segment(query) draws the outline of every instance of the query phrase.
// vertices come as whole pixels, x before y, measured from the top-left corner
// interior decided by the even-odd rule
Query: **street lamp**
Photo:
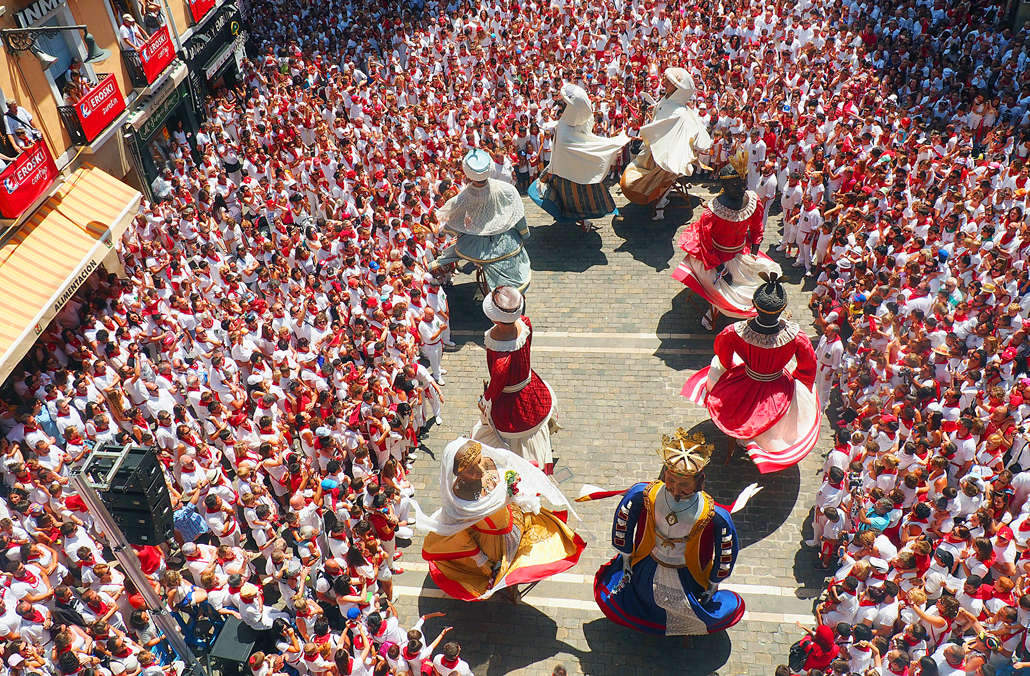
[[[98,48],[94,36],[89,32],[86,25],[75,25],[71,26],[49,26],[34,28],[2,29],[0,35],[9,53],[14,54],[25,51],[31,52],[40,62],[45,70],[58,61],[55,57],[41,50],[36,44],[37,40],[41,37],[51,38],[57,36],[60,31],[82,31],[84,35],[84,40],[87,50],[87,57],[83,63],[97,63],[105,60],[111,56],[110,50]]]

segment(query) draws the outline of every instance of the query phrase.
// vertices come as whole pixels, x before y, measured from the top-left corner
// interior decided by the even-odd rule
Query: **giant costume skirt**
[[[756,258],[748,254],[739,254],[725,263],[723,268],[731,274],[732,283],[727,283],[725,277],[717,279],[716,268],[706,269],[701,261],[689,254],[684,257],[672,275],[674,279],[681,282],[707,301],[721,313],[739,319],[749,318],[756,315],[753,305],[753,296],[758,287],[764,283],[759,274],[763,272],[782,274],[781,267],[764,253],[760,252]]]
[[[663,169],[654,162],[650,152],[645,149],[627,166],[620,180],[620,185],[626,198],[636,204],[647,205],[657,200],[678,180],[678,175],[674,174]]]
[[[817,393],[796,379],[791,379],[793,387],[787,405],[766,411],[759,403],[753,405],[743,404],[744,408],[750,415],[746,423],[751,430],[759,430],[754,436],[744,439],[746,451],[761,473],[778,471],[796,464],[808,454],[819,440],[820,410]],[[716,391],[721,401],[749,402],[748,391],[754,389],[755,383],[746,377],[739,377],[744,370],[744,363],[735,354],[733,367],[727,370],[718,357],[714,357],[711,365],[699,371],[688,379],[680,393],[694,403],[711,409],[707,401],[709,394]],[[737,438],[732,429],[723,429],[718,414],[713,416],[713,422],[731,437]]]
[[[483,269],[489,286],[491,290],[503,285],[514,286],[524,293],[531,282],[530,260],[518,231],[519,227],[526,228],[524,217],[518,226],[500,234],[486,236],[463,233],[458,235],[456,242],[442,251],[437,261],[440,266],[464,260],[480,265]]]
[[[546,182],[542,184],[537,180],[532,183],[529,189],[529,195],[532,201],[549,214],[559,223],[570,223],[585,219],[593,219],[619,213],[608,189],[603,183],[587,184],[579,184],[558,176],[551,174]]]
[[[705,493],[702,515],[691,527],[681,558],[672,557],[663,564],[655,549],[663,546],[656,530],[656,495],[665,488],[658,482],[651,484],[636,484],[625,493],[614,518],[612,543],[620,553],[599,569],[594,580],[595,600],[602,611],[613,622],[648,634],[667,635],[702,635],[727,629],[742,618],[745,608],[744,600],[733,591],[717,590],[707,599],[705,595],[710,583],[722,582],[730,573],[739,551],[739,543],[729,511],[718,505]],[[624,583],[626,560],[632,563],[630,579]]]
[[[536,582],[569,569],[577,563],[586,543],[565,524],[566,512],[552,512],[542,507],[538,514],[527,513],[511,503],[495,514],[452,536],[441,536],[433,532],[427,533],[423,546],[423,558],[429,562],[430,575],[439,588],[452,597],[467,601],[482,600],[507,587]],[[480,550],[492,561],[501,562],[493,586],[488,589],[489,580],[473,558]]]
[[[499,431],[489,418],[492,412],[492,405],[486,416],[481,416],[472,429],[471,438],[492,447],[504,448],[529,461],[547,474],[551,474],[553,469],[553,455],[550,437],[551,425],[556,423],[557,401],[553,390],[549,384],[534,373],[534,377],[540,380],[550,395],[550,408],[537,424],[527,430],[515,432]],[[512,397],[509,396],[498,402],[499,408],[506,409],[511,407]]]
[[[620,553],[599,569],[595,576],[594,585],[595,600],[604,614],[615,623],[647,634],[664,635],[696,635],[719,632],[732,626],[743,617],[745,603],[737,593],[720,589],[702,605],[698,597],[704,592],[685,568],[673,569],[660,565],[653,557],[646,557],[633,566],[631,580],[624,588],[613,594],[624,576],[623,558]],[[666,607],[672,607],[674,602],[682,605],[676,620],[671,622]],[[656,590],[669,590],[662,598],[656,597]]]

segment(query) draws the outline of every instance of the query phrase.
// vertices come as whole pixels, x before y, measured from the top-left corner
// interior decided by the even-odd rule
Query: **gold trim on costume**
[[[745,364],[745,372],[751,379],[760,382],[772,382],[778,380],[783,374],[783,370],[773,373],[760,373],[753,370]]]
[[[653,505],[658,491],[664,489],[664,482],[658,481],[649,484],[644,493],[644,505],[646,520],[644,531],[638,548],[634,550],[631,560],[631,566],[650,555],[659,538],[667,542],[685,542],[684,564],[675,566],[660,563],[656,557],[655,562],[667,568],[687,568],[698,583],[707,588],[709,575],[717,557],[713,554],[712,561],[703,569],[699,567],[699,557],[700,533],[714,517],[714,501],[708,494],[701,492],[701,499],[705,501],[702,512],[687,538],[664,539],[659,535],[656,525]]]
[[[731,247],[723,246],[719,244],[713,240],[711,245],[716,249],[723,252],[731,253],[739,251],[744,248],[744,243]]]
[[[748,161],[749,157],[747,151],[742,149],[730,157],[728,160],[729,165],[735,170],[736,175],[718,176],[723,180],[731,180],[739,178],[747,181],[749,170]]]
[[[470,262],[481,264],[496,263],[515,256],[523,250],[524,245],[520,243],[518,248],[514,251],[510,253],[494,259],[477,259],[466,255],[456,249],[455,252],[459,257]]]

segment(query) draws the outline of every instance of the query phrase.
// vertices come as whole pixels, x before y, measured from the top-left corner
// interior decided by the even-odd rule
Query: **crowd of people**
[[[762,57],[772,61],[780,51],[816,57],[789,68],[782,89],[801,88],[791,113],[744,143],[752,158],[752,186],[769,207],[778,202],[784,217],[783,237],[775,246],[816,282],[810,302],[819,332],[817,390],[833,422],[834,436],[813,510],[813,537],[804,544],[819,551],[816,568],[832,575],[816,611],[817,626],[807,632],[781,673],[947,676],[1030,673],[1030,599],[1025,554],[1030,534],[1030,463],[1027,432],[1030,342],[1023,325],[1030,309],[1030,235],[1026,227],[1028,78],[1024,64],[1027,27],[1015,32],[1001,27],[1000,6],[894,5],[846,3],[828,17],[802,21],[793,42],[781,42]],[[839,17],[849,26],[844,49],[833,46],[824,71],[804,68],[841,37]]]
[[[647,115],[640,94],[656,92],[666,67],[688,68],[697,87],[697,109],[715,142],[700,160],[717,173],[740,149],[749,153],[749,184],[769,212],[781,207],[785,231],[776,248],[817,279],[812,304],[822,334],[816,387],[839,427],[816,504],[814,545],[833,578],[797,670],[806,674],[984,674],[1026,659],[1030,604],[1021,554],[1030,536],[1030,465],[1024,419],[1030,412],[1025,319],[1030,308],[1030,243],[1024,216],[1030,171],[1030,83],[1025,66],[1027,30],[1003,29],[1002,5],[798,0],[769,3],[592,3],[422,2],[402,8],[367,2],[281,0],[248,7],[253,37],[240,84],[210,97],[201,132],[172,134],[167,167],[123,244],[124,274],[95,275],[70,301],[7,384],[9,410],[0,416],[5,500],[0,501],[4,666],[14,676],[44,672],[156,676],[172,662],[167,646],[67,483],[67,473],[101,443],[156,445],[177,506],[175,549],[141,549],[143,569],[180,617],[236,617],[263,634],[262,650],[249,660],[253,674],[470,674],[457,643],[424,632],[423,618],[399,618],[393,606],[393,579],[412,524],[410,471],[421,439],[441,417],[450,271],[433,264],[450,241],[434,212],[465,183],[461,158],[480,147],[494,159],[494,177],[525,187],[547,165],[562,83],[579,84],[593,100],[597,133],[633,135]],[[146,37],[126,19],[126,43]]]

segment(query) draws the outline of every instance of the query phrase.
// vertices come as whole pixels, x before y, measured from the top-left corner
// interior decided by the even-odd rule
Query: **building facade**
[[[246,33],[236,0],[16,0],[0,7],[0,32],[5,46],[0,55],[0,105],[5,114],[0,136],[0,383],[11,372],[39,334],[92,271],[118,269],[114,244],[138,212],[142,200],[150,198],[182,135],[197,134],[206,98],[220,85],[235,86],[244,52]]]

